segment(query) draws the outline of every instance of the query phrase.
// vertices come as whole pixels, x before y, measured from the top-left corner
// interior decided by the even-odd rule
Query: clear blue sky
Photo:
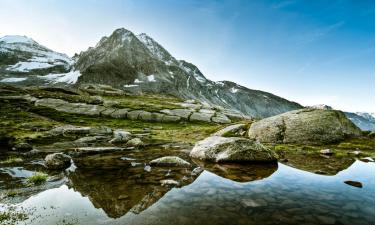
[[[350,111],[364,111],[375,112],[375,1],[337,0],[283,0],[279,1],[273,0],[230,1],[198,0],[187,1],[177,0],[91,0],[87,1],[65,0],[0,0],[0,36],[8,34],[20,34],[29,36],[49,48],[72,55],[95,45],[102,36],[109,35],[115,28],[124,27],[136,33],[145,32],[161,44],[177,58],[189,61],[198,66],[207,77],[213,80],[230,80],[251,88],[267,91],[298,102],[305,105],[324,103],[339,109]]]

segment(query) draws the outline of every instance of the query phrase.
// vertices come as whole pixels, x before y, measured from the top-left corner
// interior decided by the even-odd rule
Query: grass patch
[[[18,157],[12,156],[8,157],[7,159],[0,161],[0,163],[5,164],[11,164],[16,163],[23,162],[23,159]]]
[[[27,178],[28,183],[32,184],[37,185],[44,183],[48,178],[48,174],[41,172],[35,172],[32,176]]]
[[[136,95],[134,96],[105,96],[104,99],[118,102],[120,108],[128,108],[132,109],[143,110],[151,112],[158,112],[163,109],[172,109],[183,108],[175,103],[180,103],[184,101],[182,100],[177,98],[165,96],[155,95]]]

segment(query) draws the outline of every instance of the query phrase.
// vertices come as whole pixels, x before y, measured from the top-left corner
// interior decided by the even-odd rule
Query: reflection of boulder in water
[[[289,161],[285,164],[292,167],[302,170],[319,174],[326,175],[335,175],[339,172],[346,169],[352,165],[356,161],[352,158],[348,157],[338,157],[332,156],[330,157],[322,156],[318,154],[300,154],[297,153],[293,154],[288,154],[285,156]]]
[[[186,185],[192,182],[194,178],[190,176],[191,171],[185,168],[152,168],[151,172],[144,171],[143,165],[137,167],[124,167],[123,169],[109,170],[87,169],[77,168],[75,172],[69,174],[70,186],[75,190],[79,192],[84,196],[87,196],[96,208],[102,208],[110,218],[117,218],[123,216],[129,211],[135,213],[139,213],[146,209],[163,197],[172,187],[170,186],[161,186],[160,180],[171,179],[178,181],[182,185]]]
[[[201,161],[194,160],[194,162],[204,169],[217,175],[224,178],[229,179],[233,181],[240,182],[248,182],[252,181],[259,180],[266,178],[273,174],[276,170],[277,172],[278,165],[275,161],[275,163],[257,164],[258,163],[239,164],[231,163],[223,164],[209,163]]]

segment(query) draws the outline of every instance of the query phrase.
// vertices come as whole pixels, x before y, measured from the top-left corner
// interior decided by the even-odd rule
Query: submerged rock
[[[194,147],[190,153],[191,157],[200,159],[218,162],[243,162],[247,161],[258,162],[268,162],[277,160],[277,154],[273,151],[265,147],[261,144],[259,142],[243,138],[232,137],[230,138],[216,136],[212,136],[198,142]]]
[[[45,166],[49,169],[57,170],[58,169],[63,169],[68,168],[71,164],[71,157],[62,153],[52,153],[54,154],[50,154],[45,157]]]
[[[362,188],[363,186],[361,182],[348,180],[349,181],[344,181],[345,184],[359,188]]]
[[[357,127],[346,117],[344,113],[340,111],[312,109],[308,109],[296,110],[261,120],[252,124],[249,130],[249,137],[260,141],[263,143],[290,143],[313,144],[324,144],[333,143],[345,139],[346,137],[357,136],[361,136],[361,130]]]
[[[189,167],[190,165],[190,163],[178,157],[174,156],[167,156],[159,158],[150,161],[150,165],[159,166],[174,166]]]
[[[109,142],[112,143],[125,143],[129,141],[132,137],[131,133],[127,131],[121,130],[115,130],[113,133],[113,139]]]

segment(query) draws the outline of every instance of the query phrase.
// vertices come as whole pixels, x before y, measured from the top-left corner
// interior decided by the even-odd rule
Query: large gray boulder
[[[296,110],[261,120],[252,124],[249,130],[249,137],[258,140],[263,143],[289,143],[312,144],[325,144],[337,142],[351,136],[357,136],[361,135],[360,129],[353,124],[341,111],[330,110],[312,109],[306,109]]]
[[[71,157],[62,153],[52,153],[54,154],[50,154],[45,157],[45,166],[49,169],[55,170],[68,168],[71,164]]]
[[[244,138],[232,137],[229,138],[216,136],[212,136],[203,140],[196,143],[196,144],[190,153],[191,157],[203,160],[218,162],[267,162],[276,161],[277,157],[276,153],[268,149],[258,142]]]

